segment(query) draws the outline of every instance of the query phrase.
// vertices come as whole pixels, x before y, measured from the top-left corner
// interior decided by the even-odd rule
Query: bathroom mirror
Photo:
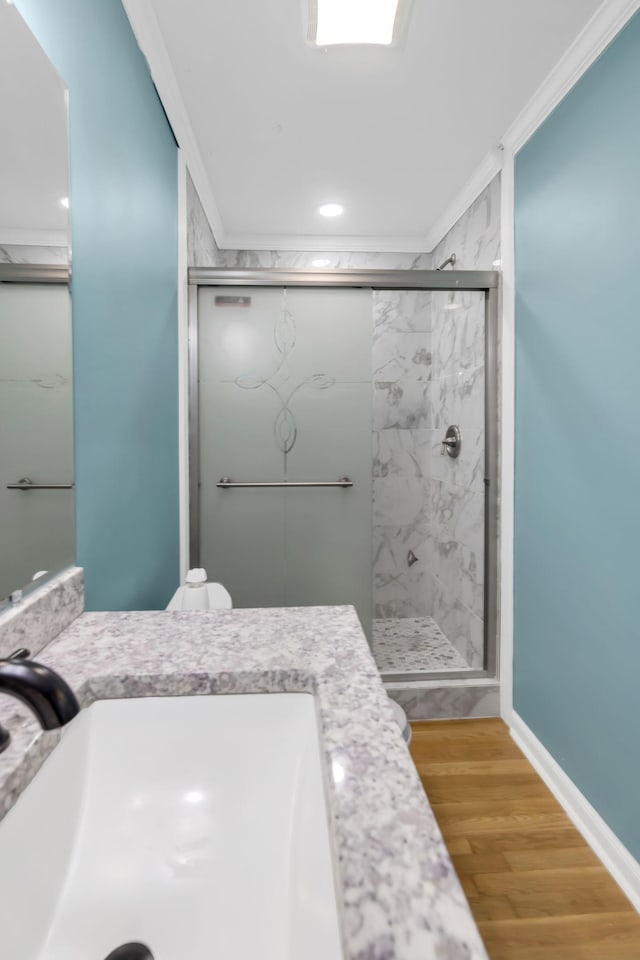
[[[61,79],[13,4],[0,2],[0,129],[3,135],[0,156],[0,606],[15,591],[23,589],[73,563],[75,552],[73,485],[73,437],[69,214],[69,177],[67,95]]]

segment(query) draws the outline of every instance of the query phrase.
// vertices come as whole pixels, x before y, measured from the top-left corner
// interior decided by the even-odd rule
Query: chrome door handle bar
[[[223,489],[240,488],[293,488],[322,487],[330,487],[349,488],[354,486],[353,482],[350,478],[345,476],[336,481],[235,481],[226,477],[221,478],[217,483],[216,486]]]
[[[72,483],[37,483],[26,477],[21,479],[16,483],[7,484],[5,488],[12,490],[23,490],[21,491],[48,489],[72,489],[75,485]]]

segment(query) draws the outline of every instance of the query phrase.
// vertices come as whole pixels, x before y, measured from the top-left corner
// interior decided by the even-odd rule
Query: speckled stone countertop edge
[[[316,699],[337,881],[345,960],[486,960],[487,955],[413,763],[404,744],[355,612],[349,607],[317,607],[177,613],[84,613],[40,653],[39,660],[57,670],[74,688],[83,707],[101,698],[288,692],[310,692]],[[11,808],[60,738],[59,730],[43,734],[26,708],[9,698],[1,698],[0,721],[12,732],[12,743],[0,759],[0,817]]]
[[[17,648],[25,646],[35,655],[56,637],[82,613],[84,606],[84,572],[82,568],[71,566],[27,592],[19,602],[5,605],[0,609],[0,657],[7,657]]]

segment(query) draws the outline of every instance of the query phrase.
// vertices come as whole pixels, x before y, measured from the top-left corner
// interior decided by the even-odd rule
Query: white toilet
[[[208,583],[206,570],[202,568],[193,568],[188,571],[184,585],[179,587],[171,599],[166,609],[173,611],[188,611],[222,609],[232,609],[232,603],[231,596],[223,585],[219,583]]]
[[[392,707],[395,719],[401,731],[403,739],[408,746],[410,743],[412,734],[411,727],[405,712],[400,705],[390,698],[390,702]]]
[[[219,583],[208,583],[205,568],[194,568],[188,571],[184,584],[177,589],[170,601],[166,609],[172,611],[189,611],[223,609],[232,609],[232,599],[225,587]],[[391,704],[396,722],[400,728],[404,740],[409,745],[411,738],[411,728],[404,711],[396,702],[391,699]]]

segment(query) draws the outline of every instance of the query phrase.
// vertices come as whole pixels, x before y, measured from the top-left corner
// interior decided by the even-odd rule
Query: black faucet
[[[25,658],[30,652],[22,649],[15,652],[10,658],[0,661],[0,693],[8,693],[27,704],[37,717],[43,729],[48,730],[63,726],[79,713],[80,707],[73,692],[66,682],[54,671],[44,665]],[[0,752],[6,749],[10,740],[10,734],[0,724]]]

